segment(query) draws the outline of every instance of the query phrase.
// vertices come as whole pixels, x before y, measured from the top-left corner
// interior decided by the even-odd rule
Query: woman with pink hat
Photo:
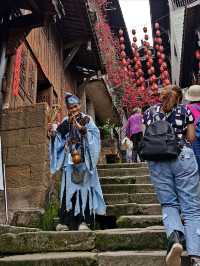
[[[200,122],[200,85],[191,85],[185,95],[185,99],[191,103],[187,105],[189,106],[188,107],[191,111],[195,119],[195,121],[194,123],[196,127],[196,139],[192,144],[195,155],[197,160],[199,171],[200,173],[200,137],[198,133],[197,135],[198,126],[198,122]]]

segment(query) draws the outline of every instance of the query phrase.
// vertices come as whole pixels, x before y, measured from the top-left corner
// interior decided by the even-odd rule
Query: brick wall
[[[1,114],[0,127],[2,139],[3,155],[6,166],[6,174],[8,198],[9,217],[11,222],[14,213],[18,210],[26,210],[43,208],[44,206],[51,182],[49,171],[48,152],[47,123],[47,105],[43,103],[6,111]],[[0,224],[3,218],[4,220],[2,199],[1,198],[0,209]]]

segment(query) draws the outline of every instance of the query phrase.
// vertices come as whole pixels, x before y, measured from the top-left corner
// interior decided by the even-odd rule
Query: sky
[[[139,41],[144,38],[142,37],[144,36],[143,29],[144,26],[147,26],[148,30],[148,35],[151,37],[152,34],[151,25],[150,13],[149,0],[120,0],[120,3],[125,21],[129,34],[132,43],[132,32],[131,34],[132,29],[135,29],[137,33],[137,38]],[[152,42],[152,37],[150,40],[151,44]],[[140,45],[140,43],[137,44]]]

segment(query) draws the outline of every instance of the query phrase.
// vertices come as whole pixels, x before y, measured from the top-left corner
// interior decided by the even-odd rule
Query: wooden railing
[[[186,6],[195,2],[199,2],[199,0],[171,0],[171,3],[174,9],[175,9]]]

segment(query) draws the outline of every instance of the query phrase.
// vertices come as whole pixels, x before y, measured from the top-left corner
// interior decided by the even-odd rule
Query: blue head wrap
[[[78,96],[77,98],[77,96],[70,93],[65,93],[65,101],[66,105],[79,104],[80,104],[80,100]]]

